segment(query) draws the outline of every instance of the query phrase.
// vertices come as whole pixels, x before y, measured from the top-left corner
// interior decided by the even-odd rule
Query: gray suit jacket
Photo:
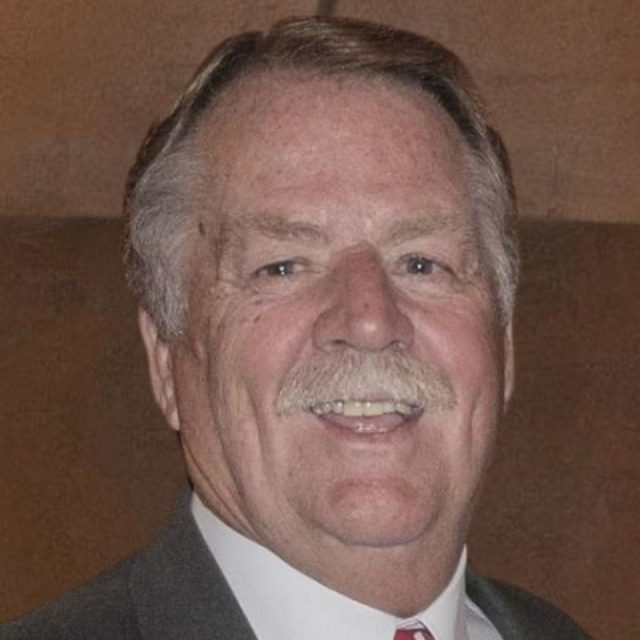
[[[1,640],[256,640],[246,619],[193,521],[187,500],[183,499],[170,528],[149,550],[124,562],[107,573],[55,602],[0,629]],[[494,582],[470,572],[467,577],[467,589],[472,600],[478,604],[506,640],[578,640],[588,638],[569,618],[548,604],[522,591]]]

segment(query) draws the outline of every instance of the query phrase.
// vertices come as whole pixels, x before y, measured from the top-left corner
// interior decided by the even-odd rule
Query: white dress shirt
[[[277,555],[233,530],[208,510],[194,493],[192,500],[192,510],[196,523],[258,639],[265,640],[392,640],[396,629],[423,623],[436,640],[502,640],[496,629],[477,606],[465,595],[466,548],[462,553],[456,569],[449,583],[432,604],[413,618],[405,620],[360,603],[332,590],[290,566]]]

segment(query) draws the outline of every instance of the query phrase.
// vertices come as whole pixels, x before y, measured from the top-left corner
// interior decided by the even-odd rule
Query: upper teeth
[[[378,416],[389,413],[397,413],[408,415],[412,413],[413,409],[409,404],[399,401],[336,401],[320,403],[312,407],[313,412],[319,415],[330,413],[342,414],[347,417],[360,417],[364,416],[369,417]]]

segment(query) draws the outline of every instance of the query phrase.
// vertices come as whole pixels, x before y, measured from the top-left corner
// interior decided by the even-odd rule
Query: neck
[[[301,563],[290,551],[279,554],[286,562],[330,588],[366,605],[402,618],[410,617],[427,608],[444,590],[455,572],[465,543],[461,539],[453,541],[432,539],[398,547],[381,548],[332,545],[331,551],[320,547],[310,563],[308,557]]]

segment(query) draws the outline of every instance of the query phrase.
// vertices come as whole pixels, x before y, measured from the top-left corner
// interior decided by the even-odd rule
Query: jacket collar
[[[189,492],[185,490],[181,497],[172,523],[169,529],[151,548],[148,552],[138,557],[132,569],[129,586],[132,599],[137,612],[139,629],[144,640],[199,640],[203,638],[226,640],[256,640],[246,619],[193,521],[189,507]]]

